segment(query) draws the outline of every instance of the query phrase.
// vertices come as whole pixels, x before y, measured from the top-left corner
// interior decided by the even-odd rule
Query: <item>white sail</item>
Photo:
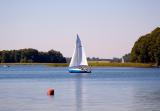
[[[87,65],[88,66],[87,60],[86,57],[85,52],[80,39],[78,35],[77,36],[76,45],[71,61],[69,67],[72,67],[82,65]]]

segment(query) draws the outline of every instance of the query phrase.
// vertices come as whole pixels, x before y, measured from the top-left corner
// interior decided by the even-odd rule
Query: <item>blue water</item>
[[[160,111],[160,69],[156,68],[101,68],[92,68],[92,73],[88,74],[72,74],[68,73],[67,68],[59,68],[49,67],[41,65],[14,65],[7,68],[0,66],[0,111]],[[55,88],[55,94],[53,97],[47,96],[47,88]]]

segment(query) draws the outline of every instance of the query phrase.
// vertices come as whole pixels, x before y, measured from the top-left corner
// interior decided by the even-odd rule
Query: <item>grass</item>
[[[108,67],[106,66],[111,67],[138,67],[147,68],[152,67],[152,64],[136,63],[117,63],[115,62],[111,63],[103,61],[91,61],[90,60],[89,65],[92,66],[100,67],[98,66],[103,67]]]
[[[69,65],[66,63],[0,63],[0,65],[44,65],[56,67],[65,67]]]
[[[136,67],[149,68],[154,66],[151,64],[137,63],[112,63],[105,61],[89,61],[89,66],[96,67]],[[67,67],[70,65],[67,63],[0,63],[0,65],[45,65],[53,67]]]
[[[47,64],[47,66],[56,67],[68,67],[70,65],[67,63],[50,63],[52,64]]]

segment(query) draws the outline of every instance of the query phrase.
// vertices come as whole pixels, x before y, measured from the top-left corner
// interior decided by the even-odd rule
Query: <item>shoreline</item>
[[[130,67],[145,68],[150,68],[154,67],[153,64],[149,64],[139,63],[110,63],[102,61],[94,61],[90,62],[89,60],[89,66],[94,67]],[[0,63],[0,65],[45,65],[51,67],[68,67],[69,65],[69,63]]]

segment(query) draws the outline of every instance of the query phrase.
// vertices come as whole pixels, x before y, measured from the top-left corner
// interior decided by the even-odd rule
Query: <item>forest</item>
[[[29,48],[28,49],[12,50],[6,50],[0,51],[0,63],[66,63],[66,60],[61,53],[61,52],[53,50],[51,50],[47,52],[41,52],[35,49]]]
[[[135,43],[131,51],[130,57],[130,61],[132,62],[147,63],[155,63],[156,66],[159,66],[160,64],[160,29],[158,26],[157,28],[152,31],[152,32],[140,37]]]

